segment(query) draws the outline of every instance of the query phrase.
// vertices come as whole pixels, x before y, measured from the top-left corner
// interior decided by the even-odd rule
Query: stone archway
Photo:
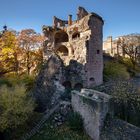
[[[56,51],[59,56],[68,56],[69,54],[68,48],[66,46],[62,45],[58,47],[57,47]]]
[[[67,89],[71,89],[72,88],[71,83],[70,81],[65,81],[62,85]]]
[[[58,31],[57,33],[56,31],[55,38],[55,43],[57,43],[68,42],[69,38],[68,39],[68,34],[66,32],[62,31]]]
[[[74,90],[81,91],[82,87],[83,89],[83,84],[79,83],[76,83],[74,87]]]
[[[80,34],[77,30],[77,32],[73,33],[72,38],[74,40],[78,38],[80,38]]]

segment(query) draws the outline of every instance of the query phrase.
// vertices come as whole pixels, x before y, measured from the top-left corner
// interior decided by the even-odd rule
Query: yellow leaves
[[[29,73],[35,71],[36,71],[38,64],[40,65],[42,63],[43,55],[42,50],[40,51],[39,47],[42,47],[42,44],[44,40],[44,37],[39,34],[38,34],[32,29],[24,29],[26,30],[22,30],[18,36],[14,36],[16,35],[9,31],[7,31],[5,32],[0,39],[0,67],[4,67],[2,68],[0,68],[0,73],[1,71],[1,70],[5,72],[10,72],[23,73],[27,72]]]
[[[14,53],[14,50],[8,47],[4,48],[1,50],[1,52],[3,55],[8,54],[9,54],[9,55]]]
[[[15,54],[17,50],[18,46],[17,45],[17,41],[16,37],[12,32],[8,31],[6,31],[6,33],[5,31],[0,39],[0,55],[1,67],[3,67],[3,70],[2,71],[10,71],[14,70],[16,61]],[[0,71],[1,72],[1,69]]]

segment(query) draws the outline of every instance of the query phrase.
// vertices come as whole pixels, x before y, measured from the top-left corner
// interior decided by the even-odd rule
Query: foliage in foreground
[[[16,86],[11,88],[5,87],[7,86],[2,86],[0,89],[0,131],[2,132],[9,129],[9,130],[14,129],[21,125],[25,123],[32,114],[35,106],[34,102],[32,98],[28,96],[28,92],[27,94],[26,89],[24,86],[18,86],[18,85]]]
[[[140,93],[139,91],[129,79],[129,81],[127,80],[122,79],[118,78],[120,79],[111,80],[106,83],[105,84],[105,85],[100,86],[95,88],[95,89],[106,93],[111,95],[112,97],[112,102],[111,107],[113,107],[114,113],[114,115],[121,119],[125,120],[126,121],[135,125],[140,126],[140,119],[139,121],[140,115]]]
[[[9,74],[5,75],[5,76],[0,78],[0,87],[4,85],[6,85],[8,87],[13,87],[17,85],[24,85],[27,91],[30,91],[33,87],[35,80],[35,76],[31,75],[24,75],[20,76],[13,74]]]
[[[140,125],[139,119],[136,117],[140,117],[140,113],[139,115],[140,109],[140,93],[139,95],[137,88],[131,83],[133,82],[127,81],[119,80],[115,82],[112,85],[112,87],[110,91],[113,98],[115,108],[116,112],[116,115],[120,118],[128,122],[132,123],[136,125]]]

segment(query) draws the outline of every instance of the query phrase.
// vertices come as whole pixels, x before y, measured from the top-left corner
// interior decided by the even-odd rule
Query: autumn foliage
[[[43,58],[42,45],[44,38],[42,35],[38,34],[32,29],[25,29],[18,33],[17,33],[10,31],[4,31],[0,37],[0,76],[9,73],[15,73],[20,75],[21,74],[25,74],[25,73],[29,75],[32,73],[33,74],[37,73],[38,66],[43,62]]]

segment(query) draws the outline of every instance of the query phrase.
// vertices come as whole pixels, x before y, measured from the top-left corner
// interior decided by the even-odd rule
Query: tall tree
[[[117,42],[117,52],[119,57],[119,55],[129,57],[130,60],[133,65],[134,69],[135,67],[139,62],[140,64],[140,35],[128,35],[126,36],[121,37],[117,40],[116,44]]]
[[[10,31],[6,31],[1,35],[0,40],[0,74],[4,74],[10,72],[17,72],[18,68],[18,61],[17,57],[18,49],[17,42],[15,34]]]
[[[37,65],[36,60],[36,56],[38,56],[36,52],[37,52],[37,51],[42,45],[44,39],[42,35],[41,37],[41,35],[36,33],[33,29],[24,29],[26,30],[22,30],[19,35],[18,37],[18,41],[19,45],[22,49],[22,59],[21,57],[22,65],[21,63],[23,70],[26,70],[28,75],[29,74],[30,74],[32,70],[34,70],[35,69]]]

